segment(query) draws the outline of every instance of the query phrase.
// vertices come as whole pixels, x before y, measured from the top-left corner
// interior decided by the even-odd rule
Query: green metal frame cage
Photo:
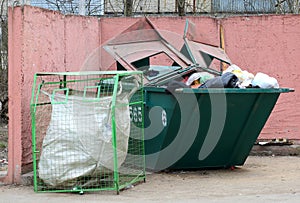
[[[88,191],[111,190],[119,191],[132,185],[145,180],[144,130],[143,78],[142,71],[98,71],[94,72],[69,72],[35,73],[31,102],[33,167],[34,175],[34,192],[76,192],[83,193]]]

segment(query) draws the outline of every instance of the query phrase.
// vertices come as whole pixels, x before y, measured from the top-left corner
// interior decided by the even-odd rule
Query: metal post
[[[79,6],[78,4],[79,11],[79,15],[85,15],[86,14],[85,1],[86,0],[79,0]]]

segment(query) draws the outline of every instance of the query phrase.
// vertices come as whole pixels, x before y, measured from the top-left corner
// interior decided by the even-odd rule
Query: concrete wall
[[[105,60],[107,56],[97,49],[102,43],[118,34],[139,19],[135,18],[105,18],[99,19],[90,17],[74,16],[64,16],[56,12],[27,6],[23,7],[10,8],[9,13],[9,135],[9,169],[6,182],[20,182],[20,174],[26,172],[31,162],[31,124],[29,107],[34,73],[44,71],[79,71],[85,69],[89,69],[89,65],[93,64],[99,55]],[[282,94],[274,110],[261,134],[260,138],[286,137],[292,139],[300,139],[299,130],[300,117],[299,100],[300,94],[297,90],[300,85],[299,79],[300,73],[300,61],[298,60],[300,43],[300,16],[279,16],[232,17],[218,20],[206,17],[189,17],[196,25],[198,31],[203,33],[211,42],[218,43],[219,36],[218,32],[220,24],[224,25],[226,50],[233,62],[242,68],[254,73],[261,71],[277,78],[281,86],[296,88],[296,93]],[[173,17],[156,17],[150,19],[158,29],[164,30],[163,35],[175,42],[177,36],[182,36],[185,22],[185,18]],[[107,68],[110,62],[101,66]],[[91,59],[95,55],[95,59]]]

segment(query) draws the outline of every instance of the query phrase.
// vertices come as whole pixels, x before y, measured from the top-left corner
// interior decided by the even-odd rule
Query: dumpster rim
[[[180,89],[176,89],[174,93],[220,93],[244,93],[242,94],[249,93],[284,93],[293,92],[296,91],[292,88],[270,88],[266,89],[262,88],[244,88],[246,89],[238,88],[199,88],[195,89],[191,88],[178,88]],[[146,91],[159,92],[166,92],[166,88],[160,87],[150,87],[144,86],[144,90]]]

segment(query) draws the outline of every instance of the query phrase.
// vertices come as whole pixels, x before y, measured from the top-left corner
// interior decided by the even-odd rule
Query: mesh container
[[[145,179],[145,170],[143,134],[143,104],[142,73],[137,71],[111,71],[107,72],[77,72],[55,73],[35,73],[31,102],[33,159],[34,175],[34,190],[38,192],[77,192],[82,193],[86,191],[111,190],[119,191],[129,186]]]

